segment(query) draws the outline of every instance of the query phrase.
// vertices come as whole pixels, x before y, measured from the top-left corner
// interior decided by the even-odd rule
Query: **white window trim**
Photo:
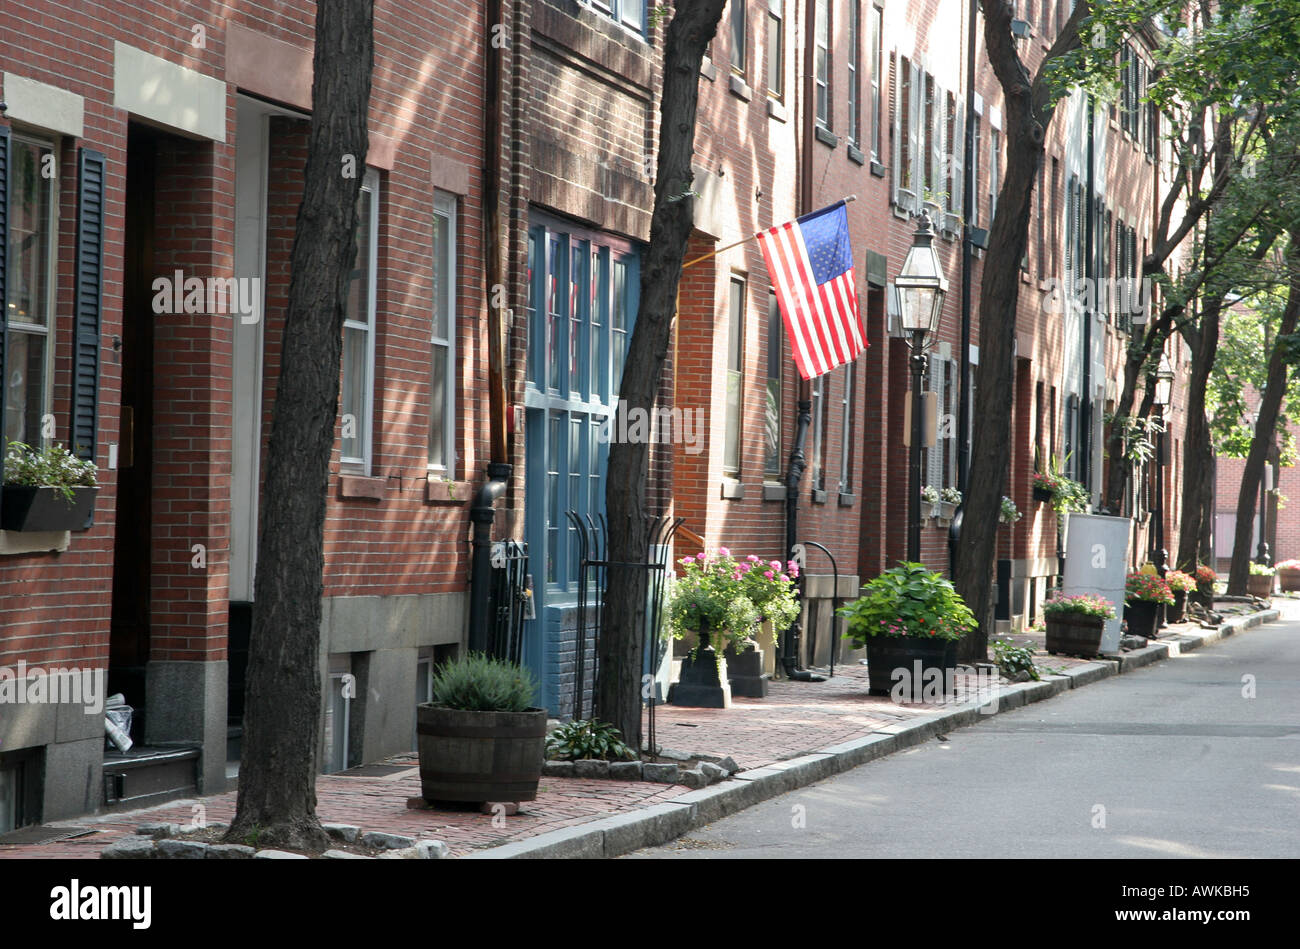
[[[369,248],[367,301],[368,323],[345,319],[344,328],[361,329],[367,331],[366,360],[366,383],[363,399],[364,426],[362,430],[362,457],[341,456],[341,464],[361,469],[361,474],[370,475],[372,468],[373,446],[376,338],[377,334],[377,294],[379,226],[380,183],[378,171],[367,168],[361,190],[370,192]]]
[[[44,384],[41,396],[41,410],[42,428],[46,417],[53,413],[54,356],[56,345],[55,320],[58,289],[59,216],[60,192],[57,179],[51,179],[46,239],[48,243],[44,325],[22,322],[11,317],[7,323],[9,330],[43,337],[45,344],[43,371]],[[57,161],[59,154],[59,139],[25,131],[15,126],[11,130],[10,145],[10,181],[3,199],[9,206],[13,190],[12,156],[14,143],[22,142],[41,148],[48,148]],[[43,438],[39,430],[34,438],[27,434],[26,443],[37,448],[56,440]],[[6,440],[5,429],[6,419],[0,417],[0,444]],[[12,229],[11,204],[7,209],[7,218]],[[8,385],[8,379],[0,379],[0,385]],[[69,430],[68,443],[72,440]]]
[[[456,369],[457,365],[456,342],[458,235],[457,197],[453,194],[434,191],[434,216],[447,218],[448,244],[442,266],[448,285],[447,337],[443,340],[433,335],[433,322],[431,318],[430,346],[443,345],[447,348],[443,421],[443,455],[445,462],[442,466],[429,463],[427,467],[432,476],[450,479],[454,478],[458,459],[456,448]],[[430,407],[434,395],[430,389]]]

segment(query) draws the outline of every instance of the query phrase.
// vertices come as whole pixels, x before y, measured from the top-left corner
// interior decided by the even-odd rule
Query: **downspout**
[[[1096,293],[1086,293],[1085,298],[1083,340],[1082,394],[1079,420],[1082,482],[1089,490],[1089,497],[1091,501],[1093,484],[1091,457],[1092,438],[1091,339],[1091,326],[1095,314],[1086,304],[1090,298],[1095,302]],[[1095,100],[1089,92],[1088,99],[1087,160],[1088,164],[1086,179],[1087,197],[1085,231],[1085,277],[1089,288],[1094,287],[1096,250],[1094,229],[1096,209],[1095,202]]]
[[[504,365],[504,304],[495,288],[503,286],[504,231],[501,208],[501,130],[507,119],[504,96],[506,62],[503,51],[494,40],[494,32],[502,21],[503,0],[487,0],[484,11],[483,32],[486,57],[484,76],[484,148],[483,179],[486,240],[487,340],[489,371],[489,413],[490,461],[486,467],[487,479],[478,489],[469,513],[472,525],[472,551],[467,645],[470,651],[488,652],[493,646],[491,638],[490,596],[492,531],[495,515],[494,502],[506,491],[512,468],[508,460],[506,421],[506,391]]]
[[[976,20],[979,0],[969,0],[967,18],[965,120],[963,150],[963,227],[960,313],[959,400],[958,411],[957,486],[963,497],[963,507],[969,476],[970,432],[970,358],[972,306],[973,255],[972,224],[974,202],[978,200],[973,183],[974,147]],[[964,513],[960,505],[948,530],[950,575],[955,575]]]
[[[802,85],[802,140],[800,144],[800,187],[799,214],[812,210],[813,194],[811,170],[815,116],[814,75],[816,23],[816,0],[806,0],[806,18],[809,40],[804,42],[805,58],[804,81]],[[800,379],[797,406],[798,412],[795,439],[788,463],[786,483],[786,547],[788,559],[794,559],[798,535],[798,500],[800,484],[806,467],[805,447],[808,429],[811,423],[811,386],[809,381]],[[823,681],[798,667],[802,621],[797,617],[785,633],[782,665],[786,678],[795,681]]]

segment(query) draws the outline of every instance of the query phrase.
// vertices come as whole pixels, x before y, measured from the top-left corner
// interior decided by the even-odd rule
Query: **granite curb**
[[[1137,669],[1223,639],[1280,617],[1279,609],[1267,609],[1226,621],[1217,628],[1181,634],[1116,657],[1108,657],[1044,677],[1041,681],[1012,684],[993,699],[971,701],[876,730],[863,737],[829,746],[805,755],[736,774],[731,778],[645,809],[601,819],[468,854],[460,859],[611,858],[648,846],[658,846],[695,829],[782,794],[795,790],[996,714],[1035,703],[1077,688]]]

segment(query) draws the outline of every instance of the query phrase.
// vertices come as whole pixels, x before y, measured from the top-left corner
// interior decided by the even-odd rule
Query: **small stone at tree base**
[[[417,847],[411,846],[412,847],[388,850],[376,855],[375,859],[420,859],[421,855]]]
[[[374,859],[368,856],[341,850],[333,849],[324,851],[323,858],[330,859]]]
[[[151,838],[142,836],[129,836],[124,837],[105,848],[100,855],[100,859],[151,859],[156,857],[155,843]]]
[[[698,768],[706,777],[710,783],[720,780],[727,777],[728,772],[724,769],[717,765],[707,761],[701,763]]]
[[[207,848],[206,859],[251,859],[255,853],[254,848],[248,846],[236,844],[213,844]]]
[[[284,851],[272,849],[264,849],[256,852],[254,859],[308,859],[305,855]]]
[[[623,761],[621,762],[610,762],[609,767],[609,777],[618,780],[642,780],[642,761]]]
[[[703,788],[709,783],[707,777],[703,771],[699,769],[687,769],[679,772],[678,782],[690,788],[695,789]]]
[[[414,847],[416,840],[408,836],[372,831],[362,835],[360,839],[363,845],[380,849],[391,850],[396,850]]]
[[[448,845],[442,841],[430,839],[426,839],[418,842],[416,848],[421,859],[444,859],[450,857],[451,852]]]
[[[147,823],[138,826],[135,831],[136,834],[147,835],[156,840],[178,835],[181,831],[180,825],[173,823]]]
[[[194,841],[165,839],[158,842],[156,846],[157,857],[161,859],[205,859],[208,844]]]
[[[677,764],[667,763],[644,763],[643,768],[643,776],[646,781],[669,784],[674,784],[678,782],[679,768]]]
[[[338,823],[325,823],[321,826],[329,836],[338,839],[351,843],[356,841],[360,833],[360,828],[357,826]]]
[[[574,776],[578,778],[603,778],[608,777],[609,769],[609,762],[602,759],[581,759],[574,762]]]
[[[728,775],[734,774],[742,770],[731,756],[726,756],[717,762],[718,766],[727,771]]]
[[[519,804],[516,802],[483,802],[480,809],[482,813],[495,816],[499,814],[506,816],[516,816],[519,812]]]

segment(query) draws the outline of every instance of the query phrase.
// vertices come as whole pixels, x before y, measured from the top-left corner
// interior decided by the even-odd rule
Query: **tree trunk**
[[[679,0],[665,39],[659,149],[650,237],[642,272],[640,306],[627,354],[619,391],[623,412],[651,411],[669,346],[684,253],[693,228],[692,168],[700,70],[705,47],[714,36],[726,0]],[[646,571],[635,567],[609,567],[603,625],[599,641],[595,707],[598,715],[621,731],[628,743],[639,748],[641,727],[641,679],[646,602]],[[605,503],[609,530],[608,559],[615,564],[638,564],[647,561],[649,540],[646,500],[649,460],[649,445],[620,439],[611,443]]]
[[[373,62],[373,0],[332,0],[318,5],[315,28],[313,103],[302,203],[297,216],[281,364],[268,451],[255,584],[256,598],[248,664],[243,740],[236,815],[226,838],[235,842],[258,830],[258,844],[320,850],[328,843],[314,812],[321,706],[320,642],[323,584],[323,535],[331,453],[335,444],[342,328],[350,274],[355,256],[358,197],[367,154],[367,114]]]
[[[1032,81],[1019,58],[1010,29],[1015,9],[1005,0],[984,3],[986,45],[990,61],[1005,95],[1007,168],[989,238],[991,250],[985,263],[980,291],[980,360],[974,382],[979,393],[972,430],[981,436],[972,440],[967,496],[964,502],[962,530],[953,577],[955,586],[980,623],[977,629],[962,640],[960,658],[966,661],[986,659],[1000,502],[1011,460],[1010,411],[1014,394],[1013,348],[1020,281],[1020,262],[1027,246],[1032,193],[1043,156],[1045,135],[1055,109],[1045,87],[1044,70],[1048,63],[1078,44],[1078,23],[1091,12],[1088,2],[1078,3]]]
[[[1269,356],[1267,380],[1259,405],[1258,418],[1243,472],[1236,510],[1237,519],[1227,592],[1231,595],[1245,595],[1252,553],[1250,546],[1258,493],[1265,463],[1276,435],[1276,425],[1287,378],[1286,348],[1280,338],[1294,334],[1300,312],[1300,270],[1296,270],[1300,257],[1300,231],[1291,233],[1287,256],[1291,269],[1287,303]]]
[[[1206,511],[1211,509],[1214,488],[1212,458],[1213,451],[1205,405],[1208,382],[1216,358],[1223,298],[1216,294],[1204,300],[1199,327],[1184,333],[1191,346],[1191,363],[1189,369],[1187,419],[1184,441],[1182,511],[1178,546],[1175,563],[1180,570],[1194,572],[1199,559]]]

